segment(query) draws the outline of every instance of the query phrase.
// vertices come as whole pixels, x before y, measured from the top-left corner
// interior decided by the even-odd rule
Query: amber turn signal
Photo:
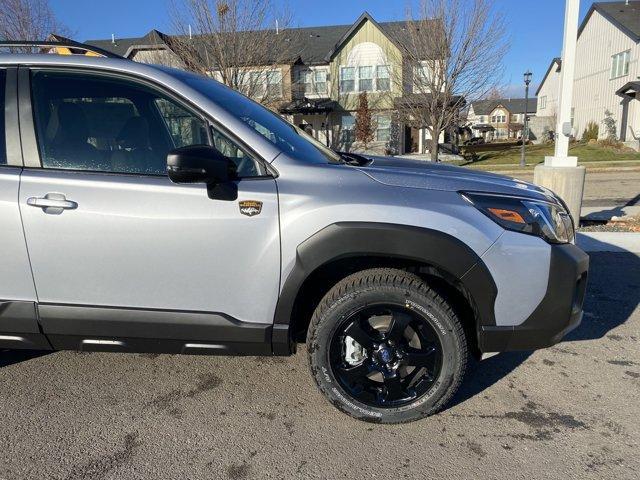
[[[497,208],[487,208],[491,213],[497,217],[503,220],[512,222],[517,223],[524,224],[526,223],[522,216],[516,211]]]

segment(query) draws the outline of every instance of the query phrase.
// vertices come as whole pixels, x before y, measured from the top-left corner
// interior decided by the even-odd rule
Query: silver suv
[[[322,392],[335,407],[359,419],[392,424],[420,418],[441,409],[457,391],[470,360],[486,352],[542,348],[556,343],[581,320],[589,258],[574,244],[574,227],[565,205],[552,192],[511,178],[419,161],[337,154],[260,105],[210,79],[183,71],[108,58],[31,54],[0,54],[0,97],[5,113],[0,119],[0,237],[0,348],[250,355],[289,355],[305,340],[311,374]]]

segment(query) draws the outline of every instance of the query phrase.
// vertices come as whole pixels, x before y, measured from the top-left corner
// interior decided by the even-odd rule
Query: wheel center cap
[[[378,353],[380,360],[385,363],[389,363],[392,359],[393,357],[392,353],[390,349],[386,347],[381,347]]]

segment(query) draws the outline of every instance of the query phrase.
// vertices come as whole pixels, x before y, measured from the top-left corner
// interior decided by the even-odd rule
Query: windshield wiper
[[[365,166],[372,162],[372,160],[362,155],[348,152],[341,152],[339,151],[337,152],[340,156],[347,164],[355,166]]]

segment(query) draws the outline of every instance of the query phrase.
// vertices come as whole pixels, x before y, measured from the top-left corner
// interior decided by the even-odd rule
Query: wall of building
[[[600,137],[606,137],[602,121],[605,117],[605,111],[609,109],[616,121],[619,139],[622,112],[621,99],[614,93],[625,84],[636,79],[640,74],[639,60],[640,48],[634,41],[602,16],[599,12],[595,11],[579,37],[577,44],[575,78],[573,100],[573,131],[576,138],[580,139],[588,123],[594,120],[599,126]],[[610,79],[612,55],[625,51],[630,50],[629,74],[615,79]],[[630,103],[629,126],[640,131],[640,101],[636,100]]]
[[[340,93],[339,81],[340,77],[340,67],[355,66],[367,66],[390,65],[391,87],[391,92],[368,92],[370,108],[381,109],[388,109],[393,108],[393,97],[400,95],[401,73],[401,54],[397,47],[370,21],[366,20],[361,25],[335,56],[331,62],[330,76],[332,80],[331,98],[339,102],[344,109],[353,111],[357,109],[359,93]]]
[[[560,74],[557,70],[558,65],[555,61],[543,84],[537,94],[538,101],[537,104],[537,111],[536,115],[539,117],[555,117],[557,116],[560,87]],[[543,104],[543,98],[546,99]]]
[[[166,49],[161,49],[155,48],[153,49],[142,49],[133,51],[129,58],[137,62],[153,64],[157,64],[184,69],[185,65],[178,56],[171,51]]]

